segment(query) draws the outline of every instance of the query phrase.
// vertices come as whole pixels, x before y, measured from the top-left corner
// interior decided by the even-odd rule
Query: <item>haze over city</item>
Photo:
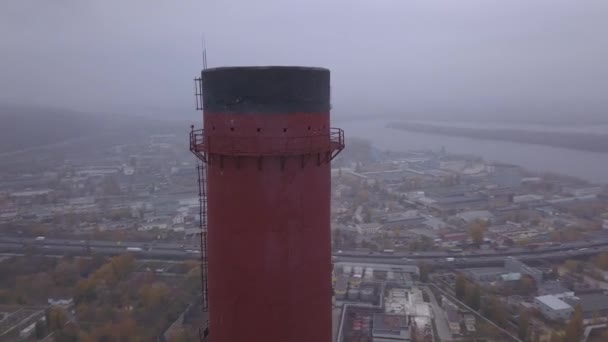
[[[604,0],[310,0],[56,1],[0,0],[0,342],[149,342],[603,342],[608,341],[608,70],[608,2]]]
[[[332,97],[335,117],[360,116],[462,120],[541,121],[606,121],[604,91],[608,86],[608,45],[606,41],[608,2],[597,0],[579,2],[562,0],[464,1],[319,1],[208,1],[186,0],[175,4],[164,1],[119,1],[87,2],[66,0],[57,2],[7,0],[0,3],[0,34],[3,58],[0,62],[0,72],[6,80],[0,89],[0,103],[42,105],[92,112],[106,112],[186,118],[191,108],[192,79],[201,65],[201,38],[205,35],[210,66],[249,65],[304,65],[329,67],[332,71]]]

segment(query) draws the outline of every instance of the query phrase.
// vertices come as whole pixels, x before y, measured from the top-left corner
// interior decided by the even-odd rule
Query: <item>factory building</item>
[[[553,295],[543,295],[535,298],[535,304],[541,312],[545,318],[552,320],[565,320],[569,319],[573,311],[573,307],[558,297]]]
[[[406,316],[386,314],[374,314],[372,324],[373,327],[372,332],[373,342],[404,342],[411,341],[410,327]]]
[[[542,271],[527,265],[517,259],[513,257],[507,257],[505,261],[505,268],[510,272],[515,273],[519,273],[524,274],[529,276],[535,280],[537,284],[541,284],[543,275]]]
[[[348,277],[344,275],[340,275],[337,279],[334,291],[336,300],[341,300],[345,299],[347,291],[348,283]]]

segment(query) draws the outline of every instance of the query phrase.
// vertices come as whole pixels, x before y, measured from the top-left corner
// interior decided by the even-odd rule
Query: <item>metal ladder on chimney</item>
[[[201,251],[201,258],[200,262],[202,287],[202,309],[203,315],[207,317],[206,326],[199,328],[199,336],[201,341],[205,342],[209,341],[209,321],[208,316],[209,312],[208,303],[208,266],[207,243],[207,235],[208,231],[207,220],[207,203],[206,180],[206,166],[204,162],[199,162],[197,167],[199,198],[199,212],[201,235],[200,245]]]

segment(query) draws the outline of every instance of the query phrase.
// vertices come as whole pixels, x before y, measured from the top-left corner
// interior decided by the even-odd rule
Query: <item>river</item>
[[[346,141],[348,147],[348,137],[361,137],[372,141],[374,145],[382,149],[396,150],[423,149],[439,150],[443,145],[449,153],[470,154],[480,156],[487,160],[515,164],[532,171],[545,172],[553,172],[572,176],[599,183],[608,183],[608,153],[587,152],[547,146],[489,140],[482,140],[470,138],[418,133],[386,128],[387,123],[396,120],[359,120],[355,121],[335,121],[334,126],[345,129]]]

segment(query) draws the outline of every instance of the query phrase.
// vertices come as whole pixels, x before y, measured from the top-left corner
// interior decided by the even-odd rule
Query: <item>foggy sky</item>
[[[204,32],[207,42],[209,66],[246,65],[305,65],[329,67],[331,71],[334,115],[370,115],[393,114],[405,117],[450,118],[556,117],[582,114],[591,117],[608,117],[608,0],[436,0],[306,0],[296,1],[274,0],[106,0],[102,1],[62,0],[1,0],[0,5],[0,102],[57,106],[86,111],[191,113],[195,116],[192,79],[201,69],[201,37]]]

